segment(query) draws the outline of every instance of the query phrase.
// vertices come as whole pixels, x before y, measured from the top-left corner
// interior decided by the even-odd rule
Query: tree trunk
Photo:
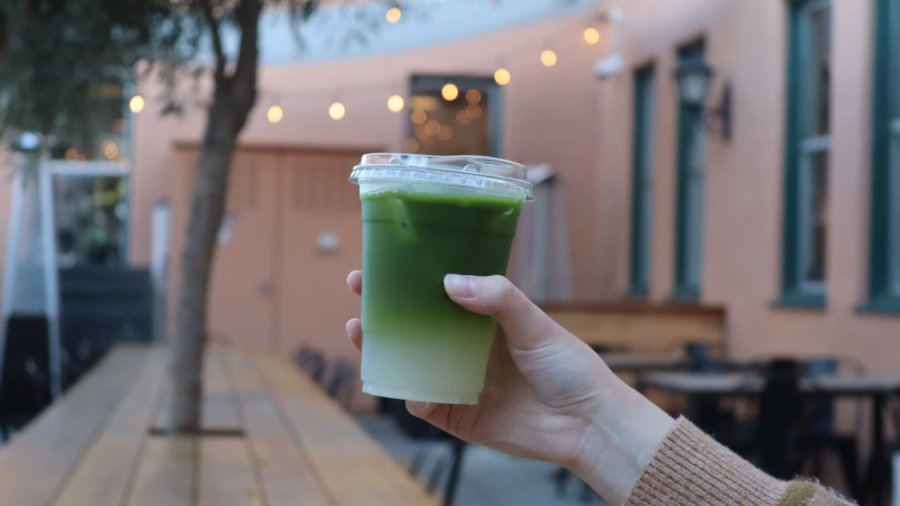
[[[213,100],[208,110],[206,128],[198,160],[198,167],[192,197],[191,210],[182,253],[181,277],[177,303],[175,337],[171,345],[170,370],[172,382],[169,410],[169,431],[177,433],[199,432],[202,401],[202,377],[204,353],[207,337],[207,306],[209,286],[218,230],[224,213],[233,151],[239,134],[256,100],[258,20],[261,8],[261,0],[242,0],[235,10],[235,16],[241,28],[241,40],[236,70],[229,76],[224,75],[224,64],[217,65],[214,80]],[[220,63],[225,57],[218,55]]]

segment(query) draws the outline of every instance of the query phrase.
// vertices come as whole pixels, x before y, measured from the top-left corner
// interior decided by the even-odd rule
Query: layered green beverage
[[[361,184],[363,231],[363,292],[362,311],[363,345],[362,375],[364,391],[373,395],[421,401],[474,404],[482,390],[487,360],[496,324],[492,318],[468,312],[453,302],[445,293],[442,280],[447,273],[481,275],[504,274],[523,201],[531,194],[526,182],[490,172],[503,169],[523,178],[525,170],[519,164],[483,157],[428,157],[409,155],[381,155],[375,164],[368,154],[354,172],[354,180]]]

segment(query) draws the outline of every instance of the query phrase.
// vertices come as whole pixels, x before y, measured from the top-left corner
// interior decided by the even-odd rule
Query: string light
[[[435,135],[439,133],[441,126],[437,120],[431,119],[426,122],[423,127],[425,133],[429,135]]]
[[[284,111],[282,107],[278,105],[273,105],[268,108],[266,113],[268,121],[273,124],[276,124],[282,121],[284,115]]]
[[[417,152],[419,148],[419,142],[413,138],[409,138],[404,141],[404,151],[409,152]]]
[[[420,125],[426,122],[427,118],[427,114],[424,110],[420,109],[415,109],[410,116],[413,123],[417,125]]]
[[[584,29],[583,36],[584,40],[589,44],[593,45],[597,44],[600,40],[600,31],[593,27],[589,27]]]
[[[476,119],[481,116],[482,112],[481,107],[477,104],[471,104],[467,106],[466,111],[471,119]]]
[[[385,14],[385,18],[388,23],[393,24],[399,22],[402,17],[403,13],[399,6],[392,6],[387,10]]]
[[[442,87],[441,92],[442,97],[448,102],[456,100],[459,95],[459,89],[455,84],[451,83],[447,83]]]
[[[481,92],[476,89],[468,89],[465,94],[466,101],[470,104],[478,104],[481,99]]]
[[[137,114],[143,110],[145,105],[143,97],[138,94],[132,97],[129,101],[129,108],[132,113]]]
[[[503,67],[497,68],[494,73],[494,79],[497,84],[501,86],[506,86],[511,80],[511,74],[509,70]]]
[[[557,62],[557,54],[553,50],[547,49],[542,51],[540,57],[542,64],[546,67],[553,67]]]
[[[328,113],[332,120],[340,120],[345,117],[346,112],[346,108],[344,104],[339,101],[335,101],[330,105]]]
[[[394,94],[389,97],[387,101],[387,107],[390,112],[398,113],[402,111],[404,107],[404,99],[400,95]]]
[[[101,149],[105,157],[110,160],[116,159],[119,155],[120,151],[116,143],[111,140],[105,140],[101,145]]]
[[[472,118],[470,114],[467,110],[461,110],[456,113],[456,120],[459,125],[466,125],[471,122]]]
[[[450,140],[453,136],[453,128],[448,125],[442,125],[439,130],[437,135],[440,140],[445,141]]]

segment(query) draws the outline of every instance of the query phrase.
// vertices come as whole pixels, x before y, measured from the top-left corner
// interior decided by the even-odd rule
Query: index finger
[[[346,281],[348,286],[352,291],[358,295],[361,295],[362,285],[362,272],[359,270],[352,270],[348,275]]]

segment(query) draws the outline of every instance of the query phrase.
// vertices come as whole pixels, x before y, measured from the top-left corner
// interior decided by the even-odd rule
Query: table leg
[[[883,487],[884,489],[882,463],[883,457],[882,453],[884,449],[883,416],[884,396],[881,394],[875,394],[872,399],[872,446],[868,466],[867,474],[866,499],[873,499],[867,502],[879,506],[883,503]]]

